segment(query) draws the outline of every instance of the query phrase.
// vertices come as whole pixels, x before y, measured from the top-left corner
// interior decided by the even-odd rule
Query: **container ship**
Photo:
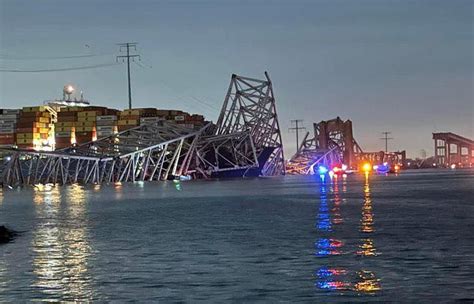
[[[74,88],[70,85],[65,85],[63,91],[63,99],[46,101],[42,106],[29,106],[18,109],[0,109],[0,147],[4,147],[42,151],[52,151],[97,140],[141,125],[161,120],[171,121],[189,128],[201,128],[206,122],[203,115],[193,114],[179,110],[170,110],[154,108],[138,108],[122,110],[99,106],[94,106],[84,99],[82,92],[80,99],[72,98]]]

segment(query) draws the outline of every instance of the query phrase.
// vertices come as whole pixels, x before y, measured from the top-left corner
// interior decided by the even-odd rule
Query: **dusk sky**
[[[306,130],[312,130],[312,123],[337,117],[352,120],[356,139],[365,151],[379,151],[384,149],[381,131],[392,131],[391,150],[407,150],[409,156],[420,156],[421,148],[433,155],[432,132],[450,131],[470,138],[474,137],[473,13],[474,1],[420,1],[344,0],[308,1],[142,1],[118,1],[0,0],[0,70],[17,70],[24,71],[88,66],[115,62],[115,55],[119,55],[117,43],[138,42],[138,52],[142,57],[141,65],[132,65],[132,82],[134,107],[153,107],[182,110],[202,114],[216,122],[232,73],[261,79],[267,70],[273,82],[279,117],[288,159],[295,150],[294,133],[288,133],[291,119],[303,119]],[[57,72],[0,72],[0,107],[10,108],[37,105],[45,100],[61,97],[62,86],[68,82],[76,85],[93,104],[123,109],[127,106],[126,65],[118,64],[94,69]]]

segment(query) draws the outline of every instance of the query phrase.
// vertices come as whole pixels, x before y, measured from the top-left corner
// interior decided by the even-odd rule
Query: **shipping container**
[[[115,132],[111,131],[99,131],[98,130],[97,135],[98,138],[111,136],[115,134]]]
[[[99,111],[81,111],[83,112],[78,112],[78,117],[94,117],[94,118],[102,113]]]
[[[0,134],[13,134],[15,133],[15,129],[13,128],[11,129],[0,129]]]
[[[40,139],[40,133],[17,133],[16,135],[17,139],[27,139],[25,138],[34,139]]]
[[[140,118],[140,120],[141,125],[142,124],[147,123],[153,123],[164,119],[161,118],[159,117],[144,117]]]
[[[61,132],[56,132],[55,135],[55,137],[71,137],[73,133],[72,131],[59,131]]]
[[[56,125],[56,127],[71,127],[75,125],[74,122],[57,122]]]
[[[20,109],[1,109],[0,112],[0,114],[18,114],[20,113]]]
[[[78,132],[90,132],[94,131],[95,128],[93,127],[75,127],[75,131]]]
[[[16,119],[0,119],[0,125],[13,123],[14,124],[15,124],[19,121]]]
[[[43,112],[47,109],[46,108],[45,106],[36,106],[32,107],[24,107],[22,108],[22,112]]]
[[[157,110],[156,113],[157,111],[157,116],[161,116],[163,117],[168,116],[170,115],[170,111],[168,110]]]
[[[75,122],[77,120],[77,116],[58,116],[58,122]]]
[[[96,117],[94,116],[81,116],[83,117],[79,117],[78,116],[77,121],[84,122],[89,121],[91,122],[95,122],[96,121]]]
[[[129,116],[133,115],[138,116],[140,115],[141,111],[140,109],[128,109],[130,110],[125,110],[120,113],[120,116]]]
[[[95,121],[79,121],[75,123],[75,126],[82,127],[91,127],[95,126]]]
[[[97,122],[100,121],[117,121],[117,116],[115,115],[105,115],[101,116],[96,116],[96,120]]]
[[[114,131],[115,127],[116,126],[97,126],[96,129],[98,132],[101,131]]]
[[[0,120],[16,120],[18,119],[18,115],[16,114],[0,114]]]
[[[9,129],[13,128],[13,130],[16,126],[16,124],[14,123],[6,123],[4,124],[0,124],[0,129]]]

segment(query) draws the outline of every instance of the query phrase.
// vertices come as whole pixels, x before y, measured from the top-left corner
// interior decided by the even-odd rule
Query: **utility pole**
[[[116,56],[116,60],[118,63],[119,59],[123,62],[125,62],[126,57],[127,65],[128,87],[128,93],[129,109],[133,108],[132,107],[131,83],[130,64],[130,60],[131,58],[133,62],[137,56],[140,61],[140,55],[136,54],[130,54],[130,50],[132,47],[135,52],[137,43],[120,43],[122,44],[118,44],[120,49],[120,53],[124,49],[126,49],[126,55],[124,55]]]
[[[385,136],[384,137],[379,139],[384,140],[385,140],[385,151],[387,154],[388,150],[388,141],[394,139],[393,137],[387,137],[392,133],[390,132],[386,131],[381,133]]]
[[[294,119],[296,120],[291,120],[291,123],[296,125],[293,127],[289,128],[289,131],[295,130],[296,134],[296,149],[298,152],[299,144],[299,130],[303,130],[307,128],[303,127],[298,126],[300,125],[298,124],[303,122],[304,121],[300,119]]]

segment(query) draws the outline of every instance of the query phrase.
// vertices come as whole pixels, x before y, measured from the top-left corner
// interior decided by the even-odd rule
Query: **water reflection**
[[[375,274],[374,273],[370,271],[363,270],[358,272],[359,280],[360,281],[356,283],[354,287],[356,291],[369,293],[377,291],[381,289],[380,282],[380,280],[376,278]]]
[[[334,268],[322,267],[317,271],[316,275],[318,279],[316,286],[324,290],[347,290],[351,289],[351,284],[344,280],[346,275],[348,274],[347,270],[338,268]]]
[[[320,231],[331,231],[331,222],[330,217],[327,197],[326,190],[326,184],[323,179],[322,181],[319,189],[320,193],[320,201],[319,210],[317,218],[316,228]]]
[[[176,190],[178,191],[182,191],[182,187],[180,181],[178,180],[173,180],[174,185]]]
[[[334,207],[332,209],[333,218],[332,223],[335,225],[341,224],[343,223],[343,219],[340,212],[341,198],[339,191],[339,187],[338,178],[335,174],[331,189],[334,194],[334,200],[333,198],[334,203]]]
[[[336,226],[343,223],[342,217],[340,211],[341,198],[339,194],[338,178],[334,175],[329,181],[329,185],[322,177],[319,187],[319,205],[316,223],[316,228],[319,232],[321,236],[315,243],[315,256],[319,258],[323,257],[328,258],[342,254],[342,249],[344,242],[331,236],[333,229],[333,224]],[[316,280],[315,285],[318,289],[327,290],[346,290],[351,288],[350,280],[349,282],[346,277],[347,273],[347,269],[324,266],[315,271]],[[333,202],[333,208],[328,207],[328,201]],[[329,200],[327,191],[329,188]],[[331,215],[333,219],[331,221]]]
[[[86,194],[82,186],[74,185],[62,189],[62,194],[59,187],[36,185],[33,200],[35,202],[37,217],[39,221],[34,233],[33,242],[34,259],[33,266],[36,277],[35,287],[39,289],[45,300],[59,299],[69,301],[85,301],[93,299],[93,292],[88,267],[88,259],[91,253],[87,232],[87,217],[85,212]]]
[[[373,215],[371,195],[369,181],[369,177],[368,173],[365,174],[364,193],[364,198],[362,210],[362,215],[360,227],[360,231],[369,236],[362,239],[362,244],[359,245],[359,249],[356,253],[359,255],[368,256],[378,255],[372,238],[368,237],[375,231],[374,226],[374,219]]]
[[[362,209],[362,215],[360,227],[360,232],[368,236],[361,239],[361,243],[356,253],[357,255],[369,257],[378,255],[373,239],[369,236],[375,231],[374,226],[374,218],[373,214],[372,203],[368,173],[365,174],[364,193],[364,199]],[[354,289],[359,292],[363,292],[370,293],[381,289],[380,281],[372,271],[364,270],[358,271],[358,282],[355,284]]]
[[[362,211],[361,227],[360,229],[361,231],[366,233],[370,233],[374,232],[373,223],[372,203],[370,193],[369,178],[368,174],[365,174],[364,195],[364,199]]]
[[[316,250],[316,255],[320,257],[332,255],[339,255],[341,254],[341,250],[339,249],[343,246],[343,242],[339,240],[335,239],[320,238],[315,244]]]
[[[122,199],[123,195],[122,190],[123,190],[122,183],[120,182],[115,182],[114,184],[115,192],[114,190],[115,195],[115,199],[118,200]]]
[[[316,270],[315,274],[316,280],[315,286],[322,290],[333,290],[349,292],[366,293],[370,294],[381,289],[380,281],[373,272],[366,269],[358,270],[349,270],[343,267],[339,267],[329,266],[332,264],[340,265],[354,259],[353,250],[348,248],[344,253],[341,248],[345,246],[344,241],[338,239],[338,231],[337,226],[344,226],[344,218],[341,213],[342,203],[346,201],[345,195],[347,192],[347,177],[343,176],[342,179],[335,177],[331,179],[331,184],[326,184],[322,178],[319,187],[319,205],[316,223],[316,228],[320,236],[315,243],[315,253],[316,257],[324,257],[325,265]],[[356,255],[364,257],[372,257],[378,255],[378,253],[371,235],[375,230],[370,187],[368,174],[366,175],[363,190],[362,215],[358,231],[354,230],[357,234],[361,233],[364,237],[360,239],[361,242],[356,251]],[[361,261],[361,263],[364,267],[367,260]],[[332,207],[328,206],[328,201],[332,203]],[[336,256],[343,256],[343,260]],[[342,187],[339,186],[342,181]],[[350,253],[353,255],[346,255]]]
[[[7,289],[8,285],[8,276],[4,258],[0,259],[0,295],[4,293]]]

